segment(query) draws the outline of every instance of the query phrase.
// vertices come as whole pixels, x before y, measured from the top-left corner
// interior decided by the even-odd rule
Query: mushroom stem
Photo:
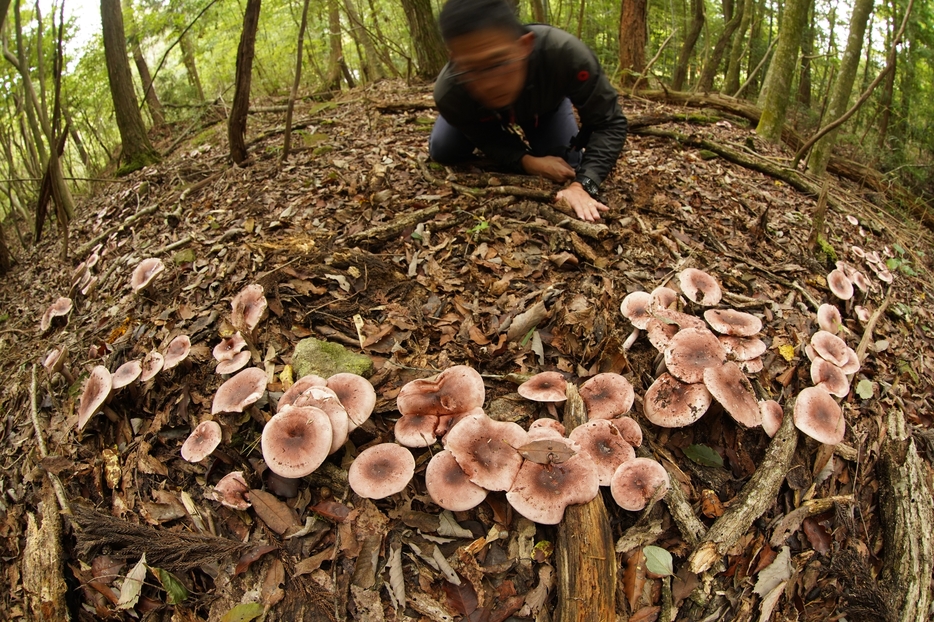
[[[120,420],[120,416],[106,404],[101,406],[101,410],[110,421],[117,424]]]
[[[252,404],[248,407],[248,411],[251,417],[259,424],[264,425],[268,422],[268,418],[264,416],[262,412],[258,408],[255,404]]]
[[[623,351],[625,352],[632,348],[632,347],[638,339],[640,332],[639,328],[634,328],[633,330],[624,342],[622,346]]]
[[[59,373],[63,376],[70,386],[74,384],[75,380],[73,375],[68,368],[67,365],[63,365]]]

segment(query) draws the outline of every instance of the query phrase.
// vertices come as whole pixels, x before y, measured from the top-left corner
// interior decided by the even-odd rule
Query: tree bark
[[[648,32],[647,20],[648,4],[647,0],[622,0],[619,27],[619,66],[622,73],[622,86],[632,86],[645,69],[646,63],[645,54]]]
[[[888,130],[891,118],[896,71],[897,55],[893,56],[893,68],[886,76],[881,95],[879,105],[881,112],[879,117],[877,146],[880,151],[885,148],[887,141]],[[886,47],[889,48],[891,39],[895,25],[895,4],[893,0],[891,8],[892,10],[892,19],[889,23],[887,30],[887,36]]]
[[[153,84],[153,80],[138,40],[134,37],[132,44],[132,48],[134,59],[142,85],[145,100],[151,116],[154,128],[159,128],[165,125],[165,119],[161,102],[158,97]]]
[[[444,45],[432,11],[430,0],[400,0],[408,23],[413,46],[416,53],[416,76],[426,80],[433,80],[440,72],[447,61],[447,57]]]
[[[723,30],[715,45],[713,50],[704,66],[696,89],[707,93],[713,89],[714,80],[721,64],[724,52],[731,41],[742,20],[744,7],[744,3],[737,3],[732,15],[725,25]]]
[[[758,135],[771,142],[779,142],[785,121],[791,85],[800,46],[800,40],[810,0],[789,0],[785,5],[778,36],[778,42],[767,72],[759,100],[759,106],[763,111],[756,131]]]
[[[739,75],[742,62],[742,56],[745,36],[751,22],[752,15],[754,11],[754,4],[753,0],[744,0],[743,4],[741,21],[739,27],[732,40],[728,63],[727,71],[722,92],[731,95],[735,93],[739,90]]]
[[[179,44],[183,62],[186,68],[189,84],[195,89],[199,103],[204,103],[206,100],[203,88],[197,68],[196,59],[195,48],[187,34],[180,36]]]
[[[300,83],[302,70],[302,58],[304,37],[307,25],[307,19],[309,4],[309,0],[304,0],[297,44],[295,74],[286,114],[283,148],[280,162],[284,162],[287,158],[289,153],[291,140],[291,127],[294,105]]]
[[[125,174],[139,169],[158,160],[158,155],[150,143],[139,109],[132,82],[132,76],[127,55],[124,25],[120,0],[101,0],[101,15],[106,64],[117,124],[121,138],[122,148],[121,158],[124,164],[117,174]]]
[[[547,23],[547,16],[544,4],[542,0],[531,0],[531,5],[533,18],[535,22],[542,23]]]
[[[691,0],[692,10],[692,19],[690,27],[681,48],[676,66],[673,73],[671,84],[671,88],[678,91],[682,90],[687,76],[688,64],[697,41],[705,23],[705,13],[704,0]]]
[[[328,91],[335,91],[340,89],[341,71],[341,61],[343,57],[340,27],[340,15],[337,0],[328,0],[329,30],[328,38],[329,40],[329,54],[327,75],[326,82],[323,86],[323,90]]]
[[[86,171],[90,171],[92,167],[91,163],[91,159],[86,147],[68,108],[63,106],[63,115],[67,125],[70,129],[70,133],[73,143],[78,151],[81,161],[84,166]]]
[[[813,54],[815,30],[815,13],[813,9],[813,2],[811,0],[809,10],[809,18],[807,27],[803,35],[801,47],[801,64],[798,84],[797,101],[801,104],[804,109],[810,109],[811,105],[811,91],[812,87],[811,74],[811,55]]]
[[[366,81],[373,82],[385,77],[380,66],[377,53],[371,37],[364,24],[353,0],[344,0],[344,7],[350,22],[350,33],[354,40],[363,47],[364,54],[361,60]]]
[[[235,164],[240,165],[247,161],[248,155],[245,140],[246,125],[249,107],[252,67],[255,51],[255,43],[261,7],[261,0],[248,0],[244,15],[242,31],[237,53],[234,97],[228,122],[228,136],[231,159]]]
[[[827,118],[834,121],[847,111],[858,68],[868,19],[874,4],[874,0],[856,0],[851,17],[847,45],[840,66],[837,79],[830,99]],[[825,173],[836,140],[837,130],[829,133],[815,144],[808,160],[808,171],[819,177]]]

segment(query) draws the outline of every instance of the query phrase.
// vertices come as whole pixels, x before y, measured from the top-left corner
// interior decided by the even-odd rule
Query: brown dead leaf
[[[559,440],[545,439],[533,441],[517,448],[522,457],[533,462],[540,464],[557,464],[562,463],[572,457],[576,453],[565,443]]]
[[[472,584],[468,581],[462,581],[460,585],[455,585],[449,582],[445,582],[443,587],[446,598],[446,605],[450,608],[465,616],[471,617],[473,613],[477,611],[478,601],[476,592]]]
[[[261,591],[261,599],[263,603],[267,608],[275,605],[283,599],[285,595],[282,586],[285,580],[285,570],[281,561],[277,558],[272,560],[263,580]]]
[[[814,550],[825,556],[829,551],[832,543],[831,535],[824,525],[822,520],[817,517],[808,517],[803,521],[802,528],[810,543]]]
[[[714,491],[709,489],[704,489],[701,494],[701,510],[704,516],[711,518],[715,518],[721,516],[724,512],[724,506]]]
[[[349,507],[341,503],[329,500],[326,500],[308,508],[328,520],[337,523],[343,522],[347,518],[351,511]]]
[[[294,511],[273,495],[261,490],[254,489],[249,492],[248,496],[259,518],[274,532],[281,535],[293,527],[299,526],[299,521]]]
[[[627,559],[623,577],[623,590],[631,611],[635,611],[638,604],[641,598],[646,580],[645,571],[645,559],[641,548],[635,550]]]
[[[646,606],[637,611],[629,618],[629,622],[655,622],[658,618],[661,608],[658,606]]]
[[[331,559],[334,557],[334,545],[328,547],[316,554],[302,560],[295,565],[294,575],[299,576],[305,574],[309,574],[319,569],[322,563]]]
[[[274,545],[261,545],[255,547],[240,557],[236,566],[234,574],[237,575],[241,574],[247,570],[251,564],[255,562],[268,553],[277,550],[278,547]]]

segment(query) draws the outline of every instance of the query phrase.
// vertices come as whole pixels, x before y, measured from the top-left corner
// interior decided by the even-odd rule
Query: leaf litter
[[[242,170],[225,165],[225,144],[205,144],[94,192],[93,204],[72,224],[71,257],[63,268],[55,241],[46,240],[32,259],[22,252],[0,291],[6,331],[0,332],[0,363],[7,379],[0,400],[6,413],[0,517],[5,557],[17,560],[24,513],[35,504],[45,468],[61,479],[74,504],[72,555],[89,566],[107,555],[121,558],[119,584],[81,590],[87,609],[119,617],[118,609],[172,608],[187,619],[286,619],[300,614],[361,619],[537,619],[554,597],[553,527],[526,525],[496,493],[472,511],[439,514],[416,477],[405,492],[374,504],[347,492],[345,470],[354,451],[340,452],[288,497],[274,493],[257,469],[259,421],[275,412],[267,402],[240,416],[221,416],[234,441],[200,464],[188,464],[179,455],[181,443],[208,412],[221,378],[215,375],[209,349],[231,333],[229,299],[252,282],[265,287],[269,310],[252,339],[253,363],[266,369],[273,395],[292,383],[291,354],[298,339],[313,336],[364,352],[375,363],[376,417],[350,436],[355,448],[392,440],[396,394],[405,383],[465,363],[484,374],[490,405],[515,399],[516,384],[546,368],[578,379],[606,371],[623,373],[641,396],[656,377],[656,353],[643,338],[624,349],[630,328],[617,309],[625,294],[668,284],[683,267],[698,267],[718,276],[730,305],[762,317],[767,350],[762,371],[751,375],[760,399],[785,397],[809,384],[804,346],[816,328],[812,301],[834,302],[824,279],[834,261],[813,259],[805,250],[814,200],[777,181],[656,137],[632,135],[605,192],[613,207],[600,228],[582,228],[528,196],[461,192],[446,182],[448,173],[422,162],[427,136],[416,111],[431,107],[429,90],[386,81],[362,91],[364,101],[340,101],[306,112],[313,147],[300,147],[284,166],[277,165],[276,117],[263,113],[251,116],[253,163]],[[733,598],[755,585],[761,611],[792,615],[801,599],[781,598],[780,589],[808,596],[809,615],[847,611],[853,599],[830,587],[848,580],[830,564],[836,550],[854,551],[837,562],[880,569],[882,533],[876,471],[886,412],[898,408],[931,452],[932,347],[930,234],[871,205],[878,198],[843,180],[833,190],[852,213],[828,212],[827,243],[842,258],[854,246],[889,254],[896,282],[857,296],[872,311],[889,299],[844,406],[849,432],[830,463],[813,443],[800,443],[777,500],[726,555],[724,568],[711,571],[721,596],[709,601],[710,610],[727,611]],[[638,396],[634,416],[692,504],[710,494],[727,507],[766,451],[767,440],[760,430],[743,430],[716,408],[692,427],[666,431],[643,420]],[[690,620],[683,571],[692,548],[661,503],[643,517],[609,504],[615,537],[648,533],[618,558],[626,601],[618,611],[650,620],[662,603],[663,581],[645,575],[643,547],[660,547],[673,555],[675,607]],[[191,363],[118,394],[81,434],[74,431],[79,390],[90,368],[101,363],[110,369],[164,348],[182,333],[192,339]],[[65,347],[77,382],[43,376],[37,408],[51,456],[38,457],[29,412],[29,369],[53,347]],[[211,488],[227,471],[250,473],[252,509],[240,512],[214,502]],[[454,170],[457,185],[481,190],[498,184],[553,191],[549,183],[470,167]],[[6,620],[26,617],[19,572],[5,572],[0,608]],[[134,266],[153,255],[167,266],[156,286],[135,295],[127,285]],[[728,142],[757,141],[753,131],[734,119],[729,129],[668,125]],[[76,302],[66,324],[39,332],[41,314],[61,295]],[[136,583],[144,558],[181,582],[169,592],[152,582]],[[667,111],[662,105],[629,99],[623,105],[631,119]],[[856,346],[866,327],[840,302],[849,344]],[[526,424],[540,413],[526,405],[501,412]],[[786,576],[773,570],[786,551],[797,571]],[[372,102],[415,105],[374,110]]]

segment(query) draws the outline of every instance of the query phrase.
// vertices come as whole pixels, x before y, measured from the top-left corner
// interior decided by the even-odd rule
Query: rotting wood
[[[862,336],[856,351],[857,357],[860,363],[864,360],[870,343],[872,342],[874,329],[879,320],[884,313],[891,300],[892,292],[891,286],[887,292],[883,301],[879,307],[874,311],[866,325]],[[853,375],[850,375],[851,380]]]
[[[42,433],[42,426],[39,420],[37,396],[37,364],[33,363],[32,370],[30,394],[31,418],[36,436],[40,457],[44,459],[49,456],[46,442]],[[48,479],[55,493],[60,510],[64,513],[70,515],[72,511],[60,479],[56,474],[49,471],[45,471]]]
[[[770,543],[773,548],[779,549],[788,537],[798,529],[806,518],[828,511],[838,504],[852,504],[856,501],[852,495],[839,495],[835,496],[808,500],[784,516],[774,527]]]
[[[694,548],[705,535],[708,529],[697,517],[689,501],[679,483],[679,479],[670,473],[669,477],[672,482],[671,486],[663,499],[679,531],[690,546]],[[636,449],[637,456],[656,459],[652,452],[662,453],[665,461],[659,460],[664,466],[666,461],[673,464],[673,459],[667,452],[661,451],[652,438],[646,435],[643,445]],[[665,469],[671,471],[670,466]]]
[[[600,622],[616,619],[617,562],[609,519],[602,495],[598,494],[596,498],[586,504],[568,506],[559,527],[556,545],[556,567],[558,578],[558,600],[555,616],[556,622]],[[563,423],[567,433],[587,421],[586,409],[575,385],[568,382],[566,393],[567,399],[564,412]]]
[[[407,228],[416,226],[431,219],[441,211],[441,205],[435,205],[413,212],[407,213],[386,223],[348,236],[339,241],[345,247],[350,247],[371,242],[384,242],[400,235]]]
[[[888,434],[880,451],[879,473],[882,486],[880,492],[880,507],[884,540],[882,569],[879,578],[883,586],[887,588],[893,600],[892,606],[899,622],[922,622],[928,620],[931,597],[930,581],[934,564],[934,538],[930,529],[934,521],[934,499],[929,485],[930,469],[918,455],[916,444],[900,410],[894,409],[889,414]]]
[[[64,576],[64,557],[62,543],[62,522],[57,507],[56,498],[49,486],[44,486],[38,516],[30,512],[26,514],[27,523],[23,553],[22,574],[22,582],[29,619],[44,622],[55,622],[69,619],[68,609],[65,599],[67,588]]]
[[[593,223],[580,220],[574,215],[565,215],[548,205],[540,204],[535,206],[539,214],[554,225],[568,229],[580,235],[593,239],[604,239],[609,236],[610,230],[606,225],[598,223]]]
[[[691,572],[702,573],[711,568],[748,530],[754,521],[760,517],[776,500],[779,489],[791,464],[797,443],[797,430],[793,422],[794,398],[785,404],[783,423],[770,444],[763,459],[755,472],[725,512],[713,524],[689,558]]]

